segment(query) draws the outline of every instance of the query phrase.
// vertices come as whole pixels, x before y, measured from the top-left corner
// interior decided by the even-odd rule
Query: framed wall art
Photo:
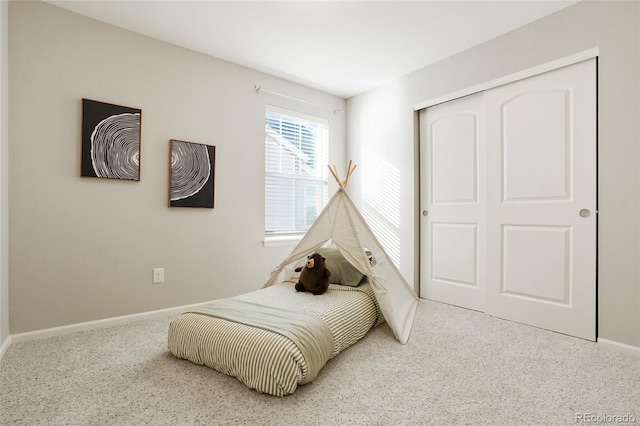
[[[177,140],[171,140],[170,173],[170,184],[169,207],[191,207],[214,208],[215,146]]]
[[[81,176],[140,181],[140,175],[141,110],[82,98],[82,145]]]

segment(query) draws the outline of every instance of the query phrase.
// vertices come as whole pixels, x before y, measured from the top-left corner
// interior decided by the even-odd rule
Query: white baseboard
[[[597,343],[603,347],[609,348],[618,352],[634,355],[640,357],[640,347],[625,344],[614,341],[609,340],[600,338],[597,338]]]
[[[41,339],[68,334],[79,331],[84,331],[110,327],[137,321],[158,318],[173,315],[177,315],[210,302],[201,303],[153,311],[98,320],[39,330],[9,335],[7,347],[11,344]],[[6,351],[3,344],[3,350]]]
[[[8,349],[12,342],[12,337],[9,335],[5,340],[0,346],[0,360],[1,360]]]

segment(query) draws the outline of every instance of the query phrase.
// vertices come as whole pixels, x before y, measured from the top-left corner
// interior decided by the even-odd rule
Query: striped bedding
[[[300,349],[288,338],[272,331],[198,313],[187,312],[174,319],[169,326],[168,343],[169,350],[177,357],[189,360],[197,364],[205,365],[225,374],[235,377],[249,387],[259,392],[279,396],[292,394],[300,384],[306,383],[309,367]],[[294,282],[286,282],[233,298],[296,312],[311,314],[323,320],[333,336],[332,358],[359,340],[373,327],[385,321],[370,285],[366,283],[356,288],[331,284],[327,292],[319,296],[294,291]]]

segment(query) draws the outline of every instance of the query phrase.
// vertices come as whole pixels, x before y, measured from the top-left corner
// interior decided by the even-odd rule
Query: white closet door
[[[420,297],[487,312],[491,315],[591,340],[596,339],[596,195],[597,191],[596,96],[596,63],[593,59],[423,110],[420,114],[421,148],[421,268]]]
[[[595,341],[596,333],[596,67],[594,59],[493,89],[485,93],[487,160],[487,252],[487,277],[486,310],[491,315]]]
[[[483,94],[476,94],[424,110],[420,113],[421,149],[421,207],[422,211],[421,236],[421,264],[420,297],[482,311],[484,310],[484,239],[485,233],[484,224],[485,200],[484,189]]]

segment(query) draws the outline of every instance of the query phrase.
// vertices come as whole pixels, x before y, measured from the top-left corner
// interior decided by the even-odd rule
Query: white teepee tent
[[[291,253],[274,271],[270,279],[263,287],[267,287],[293,276],[296,263],[329,241],[334,245],[351,264],[368,277],[386,321],[402,345],[408,341],[418,301],[418,297],[399,271],[381,245],[348,195],[345,190],[349,177],[355,168],[350,161],[347,178],[341,182],[334,168],[330,169],[340,186],[314,223]],[[367,249],[373,256],[374,262],[370,262],[367,255]]]

